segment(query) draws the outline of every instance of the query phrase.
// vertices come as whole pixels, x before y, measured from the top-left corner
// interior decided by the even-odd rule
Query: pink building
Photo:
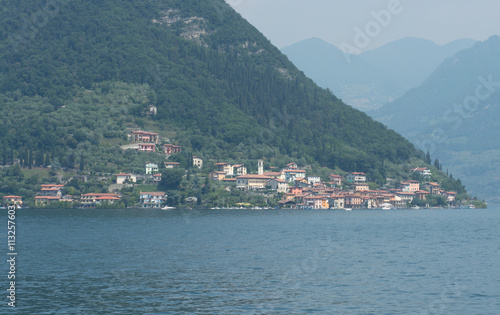
[[[158,135],[159,134],[155,133],[140,131],[132,131],[131,140],[133,142],[153,143],[158,143]]]
[[[155,150],[155,144],[153,143],[140,143],[139,146],[139,151],[152,152],[156,151]]]
[[[171,144],[164,144],[164,153],[168,156],[172,155],[170,154],[181,153],[181,146],[179,146]]]

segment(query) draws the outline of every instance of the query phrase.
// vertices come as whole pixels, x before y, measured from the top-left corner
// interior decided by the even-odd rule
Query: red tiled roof
[[[280,176],[281,174],[281,172],[264,172],[263,175],[268,176]]]
[[[270,177],[264,175],[248,174],[246,175],[238,176],[237,179],[268,179],[270,180],[274,178]]]
[[[9,195],[10,196],[5,196],[2,198],[7,199],[7,198],[14,199],[22,199],[22,198],[21,196],[17,196]]]

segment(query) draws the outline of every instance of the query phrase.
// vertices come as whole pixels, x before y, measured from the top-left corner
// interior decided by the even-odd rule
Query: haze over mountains
[[[500,37],[494,36],[485,41],[476,43],[473,47],[459,52],[447,59],[419,86],[411,90],[400,98],[371,113],[371,115],[391,128],[401,133],[423,150],[428,150],[457,176],[461,178],[472,193],[483,197],[498,198],[500,179],[500,110]]]
[[[312,38],[281,49],[295,65],[320,86],[331,90],[346,103],[356,108],[366,111],[377,109],[401,96],[408,90],[417,86],[429,76],[440,63],[460,50],[471,47],[476,41],[468,39],[457,40],[446,45],[438,45],[431,41],[417,38],[404,38],[375,49],[367,51],[357,56],[346,56],[340,49],[318,38]]]

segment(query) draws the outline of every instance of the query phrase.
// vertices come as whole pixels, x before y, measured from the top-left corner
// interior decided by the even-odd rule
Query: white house
[[[199,168],[197,169],[202,169],[203,167],[203,160],[201,158],[194,156],[193,157],[193,166]]]
[[[423,176],[423,177],[427,179],[431,177],[432,174],[430,170],[426,168],[415,168],[411,170],[414,172],[416,172]]]
[[[307,181],[309,185],[313,185],[316,184],[321,183],[321,178],[316,176],[309,176],[307,179]]]

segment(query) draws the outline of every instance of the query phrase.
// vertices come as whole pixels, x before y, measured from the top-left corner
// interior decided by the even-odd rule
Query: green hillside
[[[420,158],[424,155],[405,139],[363,113],[345,105],[330,92],[317,86],[294,66],[261,34],[243,19],[222,0],[175,0],[113,1],[109,0],[55,1],[42,5],[36,1],[17,1],[7,0],[0,10],[0,111],[3,123],[0,127],[0,156],[4,165],[19,159],[23,166],[49,165],[92,172],[134,171],[153,156],[119,148],[126,143],[128,133],[135,128],[158,132],[162,138],[183,146],[185,151],[211,160],[264,158],[270,161],[297,161],[302,165],[315,164],[345,171],[362,171],[383,184],[386,163],[401,164],[413,157]],[[143,115],[150,103],[158,107],[157,116]]]

